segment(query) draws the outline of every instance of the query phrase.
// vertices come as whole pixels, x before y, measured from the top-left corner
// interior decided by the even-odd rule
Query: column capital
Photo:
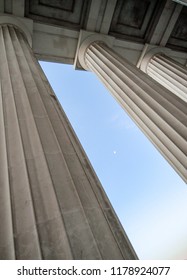
[[[112,47],[115,39],[115,37],[110,36],[97,33],[93,32],[90,32],[82,30],[81,29],[78,42],[77,47],[75,59],[74,64],[75,69],[82,69],[89,70],[89,69],[86,64],[85,59],[85,57],[86,51],[91,44],[98,41],[103,42],[110,47]]]
[[[25,18],[13,16],[11,15],[2,15],[4,14],[0,15],[0,25],[10,25],[14,26],[20,30],[24,35],[28,42],[31,47],[32,47],[33,28],[33,20]]]
[[[140,68],[143,72],[147,73],[147,68],[149,64],[150,61],[154,55],[159,54],[164,54],[169,56],[172,52],[172,50],[164,47],[154,47],[152,48],[146,53],[142,59],[140,66]]]
[[[182,99],[186,102],[187,102],[187,68],[183,65],[174,59],[172,57],[172,51],[168,52],[166,48],[166,50],[162,48],[154,48],[146,54],[142,60],[141,64],[140,69],[166,88]]]

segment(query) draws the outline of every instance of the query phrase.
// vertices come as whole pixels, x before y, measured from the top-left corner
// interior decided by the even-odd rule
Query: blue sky
[[[71,65],[66,65],[53,63],[41,62],[42,67],[73,127],[89,158],[112,204],[126,232],[140,259],[187,259],[187,186],[173,169],[160,154],[134,123],[93,73],[84,71],[75,71]]]

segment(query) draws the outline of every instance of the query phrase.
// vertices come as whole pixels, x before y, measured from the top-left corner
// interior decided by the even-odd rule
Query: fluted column
[[[186,102],[187,102],[187,68],[179,63],[170,58],[165,54],[164,53],[160,53],[152,54],[151,51],[149,55],[149,52],[143,59],[141,65],[141,69],[155,80],[161,84]]]
[[[93,71],[106,86],[121,105],[129,114],[148,137],[186,182],[187,182],[187,107],[184,101],[157,83],[140,70],[127,61],[122,58],[104,43],[99,41],[93,42],[91,36],[84,40],[80,47],[79,56],[79,60],[84,68]]]
[[[54,94],[48,82],[23,35],[17,28],[12,26],[2,25],[0,29],[0,163],[0,259],[133,259],[137,257],[119,221],[80,144]]]

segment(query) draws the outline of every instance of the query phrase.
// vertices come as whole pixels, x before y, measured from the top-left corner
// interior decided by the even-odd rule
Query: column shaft
[[[164,54],[160,53],[157,54],[152,56],[147,62],[144,71],[150,76],[165,87],[178,96],[186,102],[187,102],[187,68],[180,64],[175,61]],[[146,56],[145,59],[146,61]]]
[[[133,259],[137,257],[120,223],[81,146],[40,67],[25,39],[21,32],[12,26],[0,26],[0,33],[0,155],[1,159],[0,178],[0,218],[1,222],[0,233],[0,259]]]
[[[125,109],[147,136],[182,177],[187,183],[187,110],[186,103],[181,99],[148,77],[148,76],[125,60],[114,53],[114,51],[101,42],[96,42],[89,45],[85,52],[84,58],[87,68],[95,72],[100,79],[106,86],[121,105]]]

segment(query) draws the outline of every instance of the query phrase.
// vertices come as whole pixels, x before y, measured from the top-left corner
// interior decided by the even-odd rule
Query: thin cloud
[[[128,116],[123,113],[125,112],[119,112],[115,114],[114,114],[111,119],[111,123],[115,124],[118,128],[123,129],[128,129],[126,130],[134,129],[132,130],[137,129],[136,125],[135,124]]]

